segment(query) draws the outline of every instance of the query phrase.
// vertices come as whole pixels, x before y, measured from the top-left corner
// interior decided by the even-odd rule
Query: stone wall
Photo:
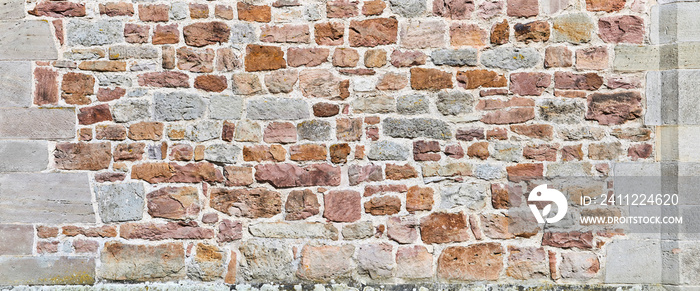
[[[645,284],[661,284],[676,291],[700,287],[696,241],[684,236],[642,236],[603,232],[519,232],[509,228],[508,209],[521,202],[509,184],[523,177],[578,176],[602,177],[644,171],[646,175],[695,175],[700,156],[694,146],[700,135],[697,85],[700,27],[698,2],[635,0],[264,0],[167,1],[151,0],[2,0],[0,10],[0,285],[97,285],[107,288],[175,288],[174,282],[209,288],[258,287],[264,283],[295,285],[343,283],[340,288],[456,288],[453,283],[488,282],[493,289],[543,285],[559,288],[650,288]],[[156,281],[166,285],[126,285]]]

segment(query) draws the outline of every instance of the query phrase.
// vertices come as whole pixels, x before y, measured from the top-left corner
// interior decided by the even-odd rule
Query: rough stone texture
[[[159,120],[171,121],[180,120],[189,120],[201,117],[204,113],[205,107],[205,103],[198,95],[181,93],[171,93],[166,95],[158,93],[154,97],[154,109],[155,117]]]
[[[104,247],[100,255],[100,259],[102,263],[98,273],[102,278],[119,281],[164,281],[176,279],[184,279],[186,275],[185,271],[184,250],[182,243],[167,243],[147,246],[143,245],[126,244],[119,242],[107,242]],[[161,266],[153,270],[154,265]]]
[[[75,110],[72,108],[9,108],[4,108],[0,113],[0,135],[4,138],[27,139],[45,139],[52,140],[73,138],[75,130]]]
[[[142,183],[125,183],[123,184],[112,184],[96,186],[94,190],[96,194],[100,216],[104,223],[114,222],[133,221],[142,219],[145,198],[144,189]]]
[[[0,267],[5,271],[0,274],[0,283],[11,285],[91,285],[95,283],[96,279],[95,269],[96,263],[94,258],[82,256],[57,256],[35,257],[13,257],[9,256],[0,258]]]
[[[31,91],[31,83],[24,81],[32,78],[31,62],[2,62],[0,65],[0,88],[4,88],[0,94],[0,102],[4,103],[3,107],[28,107],[32,104]]]
[[[485,66],[493,68],[499,68],[509,70],[514,70],[522,68],[532,68],[540,61],[541,57],[533,48],[527,48],[500,47],[483,52],[481,57],[481,61]]]
[[[48,163],[48,144],[44,141],[0,141],[0,172],[32,172],[46,170]]]
[[[593,36],[594,26],[592,19],[584,13],[574,13],[572,14],[563,14],[553,19],[552,26],[553,31],[552,34],[552,41],[557,42],[584,43],[589,42]]]
[[[306,102],[298,99],[282,98],[262,98],[264,99],[250,100],[247,103],[247,117],[251,119],[260,120],[270,120],[274,119],[295,120],[308,118],[310,114],[308,106]]]
[[[0,205],[0,218],[3,222],[12,223],[95,223],[95,218],[92,206],[89,182],[86,174],[76,173],[38,173],[34,174],[24,173],[0,175],[0,196],[7,204]],[[23,205],[27,208],[20,209],[10,205]],[[42,181],[42,183],[35,183],[31,181]]]
[[[438,268],[437,266],[438,277],[449,280],[458,280],[462,281],[479,280],[497,280],[503,266],[502,256],[505,251],[501,245],[497,243],[481,243],[467,246],[454,246],[446,248],[441,254],[438,260]]]

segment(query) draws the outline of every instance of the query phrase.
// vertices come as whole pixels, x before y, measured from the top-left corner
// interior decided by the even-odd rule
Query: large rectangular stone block
[[[650,125],[670,125],[674,124],[683,125],[695,125],[700,124],[700,91],[696,89],[700,86],[700,70],[668,70],[666,71],[651,71],[647,73],[646,91],[647,111],[645,118],[645,124]]]
[[[613,241],[607,245],[607,250],[605,274],[605,283],[661,283],[662,263],[661,247],[659,241],[647,240],[630,240]]]
[[[615,56],[613,68],[617,71],[636,71],[657,70],[659,67],[659,46],[627,45],[619,45],[615,47]]]
[[[75,129],[76,117],[74,108],[0,108],[0,139],[72,139],[75,135]]]
[[[7,257],[1,256],[0,261],[0,285],[91,285],[95,283],[95,259],[86,257],[44,256],[46,257]]]
[[[184,279],[186,275],[184,249],[182,243],[166,243],[155,245],[142,245],[126,244],[119,242],[114,241],[106,243],[100,255],[101,265],[99,273],[100,277],[108,280],[125,281],[169,281],[173,280]]]
[[[4,22],[0,22],[0,60],[53,60],[57,59],[58,55],[55,42],[51,30],[51,26],[49,22],[44,20],[21,20],[23,21]]]
[[[47,168],[49,156],[48,147],[48,142],[44,141],[18,141],[0,140],[0,172],[32,172],[45,170]]]
[[[25,0],[3,0],[2,4],[0,4],[0,20],[8,20],[21,19],[25,17],[25,8],[24,4]]]
[[[676,42],[685,42],[700,41],[700,20],[697,16],[700,11],[700,3],[685,2],[662,5],[656,5],[651,8],[650,39],[652,44],[668,44]]]
[[[34,235],[34,226],[29,225],[0,224],[0,255],[31,255],[32,251]]]
[[[32,103],[32,94],[31,90],[32,84],[32,71],[30,62],[0,62],[0,103],[4,107],[29,107]]]
[[[95,223],[96,219],[92,205],[92,197],[87,173],[35,173],[31,174],[19,173],[12,174],[0,174],[0,220],[4,223],[48,223],[52,224],[69,223]]]

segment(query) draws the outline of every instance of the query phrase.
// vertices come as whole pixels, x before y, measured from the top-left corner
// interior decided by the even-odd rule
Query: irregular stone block
[[[450,139],[452,136],[451,130],[446,122],[441,120],[425,118],[406,119],[386,118],[383,123],[385,134],[392,137],[409,138],[413,138],[422,137],[438,139]]]
[[[93,209],[89,182],[87,173],[50,173],[18,174],[0,174],[0,221],[7,223],[48,223],[52,224],[69,223],[95,223],[96,221]]]
[[[273,222],[267,223],[264,222],[250,225],[249,230],[252,235],[257,237],[274,238],[316,239],[323,239],[338,240],[338,229],[331,224],[298,222],[300,223]]]
[[[5,138],[34,139],[47,139],[51,140],[62,139],[72,139],[75,135],[75,119],[76,114],[74,108],[3,108],[0,112],[0,137]]]
[[[49,22],[44,20],[24,20],[16,22],[0,22],[0,56],[0,60],[54,60],[58,58],[58,55],[54,40]],[[23,11],[20,15],[24,15]],[[122,29],[120,24],[119,29]]]
[[[143,184],[139,182],[137,183],[110,184],[94,186],[101,219],[104,223],[140,220],[143,216],[144,196],[144,191]]]
[[[290,120],[307,119],[310,115],[308,104],[304,100],[287,98],[277,98],[269,97],[267,98],[252,100],[248,100],[247,105],[247,117],[256,120],[271,120],[275,119]]]
[[[210,97],[209,108],[209,117],[215,119],[232,120],[236,119],[240,119],[242,114],[243,108],[243,98],[236,96],[232,96],[219,95]]]
[[[67,44],[73,46],[83,45],[84,46],[93,46],[124,42],[123,31],[123,26],[121,21],[117,20],[101,20],[94,22],[81,19],[71,19],[66,25]]]
[[[206,109],[204,100],[198,96],[199,95],[175,92],[166,95],[161,93],[156,93],[154,97],[154,107],[156,119],[168,121],[185,120],[195,119],[201,117]]]
[[[150,281],[168,281],[182,279],[186,277],[184,248],[182,243],[167,243],[155,245],[142,245],[126,244],[115,241],[106,242],[100,256],[101,263],[99,271],[99,276],[104,279],[119,281],[137,281],[141,282]]]
[[[4,270],[0,274],[0,284],[5,285],[93,285],[95,282],[95,271],[96,263],[94,258],[75,256],[68,257],[64,256],[46,256],[44,257],[0,257],[0,269]]]
[[[523,68],[533,68],[540,60],[540,54],[533,48],[496,47],[498,48],[484,51],[481,56],[481,61],[484,66],[492,68],[500,68],[508,70],[515,70]]]
[[[45,141],[0,141],[0,172],[32,172],[46,170],[48,163],[48,143]]]

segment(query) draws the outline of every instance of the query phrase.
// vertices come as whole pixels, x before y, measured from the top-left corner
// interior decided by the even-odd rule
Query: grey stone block
[[[95,192],[101,218],[104,223],[130,221],[140,220],[143,216],[144,200],[144,188],[142,183],[137,182],[135,183],[124,183],[99,185],[95,186]]]
[[[694,2],[681,2],[654,6],[651,8],[650,38],[651,44],[666,44],[678,42],[700,41],[700,20],[697,16],[700,11],[700,3]]]
[[[154,97],[154,109],[156,120],[174,121],[179,120],[190,120],[202,117],[206,108],[206,105],[203,99],[199,96],[195,94],[191,94],[176,92],[168,94],[156,93]]]
[[[477,57],[478,53],[478,50],[473,48],[467,48],[465,49],[444,49],[433,51],[431,55],[432,62],[436,65],[463,66],[476,66],[478,61]]]
[[[301,140],[322,141],[331,139],[331,132],[332,130],[331,125],[328,121],[320,120],[310,120],[302,122],[297,125],[297,130],[300,141]]]
[[[429,97],[425,95],[419,94],[412,94],[414,95],[401,96],[397,98],[397,112],[401,114],[409,115],[422,114],[429,113]]]
[[[16,141],[0,140],[0,172],[32,172],[45,170],[47,168],[49,155],[48,148],[48,143],[45,141]]]
[[[0,22],[0,60],[54,60],[58,58],[58,54],[52,32],[52,28],[49,22],[44,20],[24,20],[16,22]],[[21,15],[24,15],[24,10]]]
[[[399,138],[416,138],[421,137],[439,139],[450,139],[452,136],[452,132],[448,124],[442,120],[426,118],[402,119],[389,117],[383,120],[382,123],[385,134],[392,137]]]
[[[51,140],[62,139],[71,139],[75,137],[75,132],[76,116],[74,108],[0,108],[0,139],[47,139]]]
[[[150,104],[148,100],[121,100],[111,106],[111,110],[113,117],[116,122],[130,122],[140,120],[150,119],[150,114],[149,112]]]
[[[248,264],[241,266],[238,272],[240,278],[248,282],[288,282],[293,280],[296,269],[296,265],[291,251],[291,247],[288,243],[277,240],[249,240],[242,243],[239,248],[241,254]]]
[[[34,231],[34,227],[31,225],[1,224],[0,225],[0,255],[31,255],[33,251]]]
[[[661,283],[662,265],[661,247],[659,241],[647,240],[616,240],[607,245],[605,276],[605,283]]]
[[[355,113],[387,113],[394,112],[396,108],[395,102],[395,98],[382,93],[369,93],[362,95],[358,95],[352,103],[351,105]]]
[[[663,103],[665,103],[661,97],[662,88],[663,84],[661,83],[662,77],[662,71],[649,71],[646,75],[646,112],[644,116],[644,125],[659,125],[664,124],[661,112],[661,107]]]
[[[659,46],[648,46],[626,45],[617,45],[615,48],[615,58],[613,64],[613,68],[617,71],[639,71],[656,70],[659,68],[660,58]]]
[[[24,0],[4,0],[3,3],[0,3],[0,20],[5,20],[22,19],[25,15],[25,11]]]
[[[212,145],[208,145],[205,149],[204,159],[208,161],[222,163],[235,163],[237,156],[239,156],[241,152],[240,148],[234,145],[226,144],[214,144]]]
[[[481,164],[476,166],[473,173],[476,178],[487,180],[492,180],[499,179],[505,176],[506,170],[505,172],[505,167],[497,165],[489,164]]]
[[[305,100],[298,99],[269,97],[255,100],[249,100],[247,103],[247,117],[251,119],[260,120],[271,120],[275,119],[294,120],[309,118],[310,114],[308,105]]]
[[[584,118],[586,111],[586,105],[582,101],[586,100],[558,99],[540,99],[536,101],[539,111],[539,116],[542,120],[555,123],[574,124],[580,124],[584,122]]]
[[[498,47],[498,48],[483,51],[481,57],[481,62],[484,66],[492,68],[499,68],[509,70],[515,70],[523,68],[531,68],[535,66],[539,63],[541,58],[539,53],[533,48]]]
[[[175,2],[171,4],[170,13],[170,19],[173,20],[181,20],[185,19],[189,17],[189,7],[187,3],[183,2]]]
[[[296,223],[276,222],[250,224],[249,230],[252,235],[257,237],[274,238],[285,238],[308,239],[326,239],[337,240],[338,236],[338,229],[331,224],[321,223],[310,223],[302,222]]]
[[[445,209],[449,209],[460,206],[464,206],[472,210],[476,210],[481,209],[486,206],[486,199],[488,196],[488,184],[464,183],[461,185],[447,185],[441,189],[441,199],[440,208]]]
[[[222,133],[222,124],[218,121],[205,120],[192,124],[188,125],[186,135],[189,140],[197,142],[201,142],[210,140],[215,139],[220,137]]]
[[[439,112],[443,115],[456,115],[467,114],[473,112],[473,108],[475,99],[471,94],[459,91],[442,91],[438,93],[438,97],[436,103],[437,108]]]
[[[3,107],[28,107],[32,105],[32,93],[31,89],[32,85],[32,71],[30,62],[0,62],[0,104],[3,104]]]
[[[231,120],[240,119],[242,114],[243,108],[243,98],[236,96],[232,96],[219,95],[210,97],[209,110],[209,117],[215,119],[227,120]]]
[[[132,81],[130,77],[125,75],[103,74],[97,74],[97,78],[100,86],[110,86],[131,87],[132,85]]]
[[[0,285],[91,285],[95,283],[95,272],[96,264],[94,258],[78,256],[44,256],[40,257],[0,257],[0,275]]]
[[[391,11],[404,17],[416,17],[422,15],[426,10],[426,1],[422,0],[390,0],[391,7]]]
[[[117,46],[113,46],[109,48],[109,58],[113,60],[130,59],[157,59],[159,55],[158,48],[149,46],[123,45],[119,45]]]
[[[397,143],[390,141],[380,141],[371,144],[368,152],[367,157],[371,160],[398,160],[400,161],[407,160],[411,154],[411,150],[407,147]]]
[[[73,46],[79,45],[88,46],[92,46],[109,44],[123,42],[123,23],[118,20],[100,20],[95,22],[79,19],[71,19],[66,25],[67,44]]]
[[[508,162],[518,162],[522,157],[523,149],[519,144],[515,143],[503,142],[493,144],[493,151],[491,154],[492,157],[498,160]]]
[[[47,223],[51,224],[72,223],[95,223],[96,221],[93,209],[89,181],[87,173],[35,173],[31,174],[19,173],[0,174],[0,221],[7,223]]]
[[[231,25],[231,42],[234,44],[242,44],[253,43],[257,41],[256,32],[256,28],[252,24],[246,23],[236,23]]]

